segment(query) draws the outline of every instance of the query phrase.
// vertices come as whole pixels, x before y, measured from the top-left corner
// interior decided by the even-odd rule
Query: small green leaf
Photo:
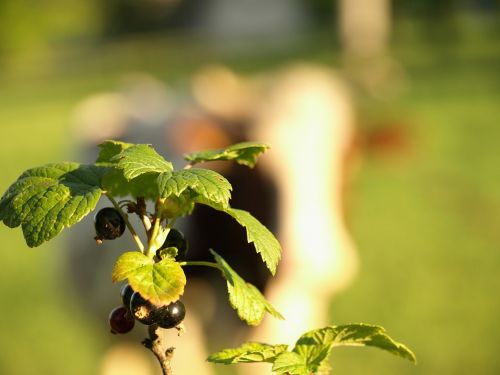
[[[31,247],[38,246],[59,234],[64,227],[68,227],[78,222],[94,209],[102,193],[100,186],[100,181],[107,168],[90,165],[81,165],[77,163],[64,162],[45,165],[27,170],[11,185],[0,200],[0,219],[8,226],[12,228],[21,225],[26,243]]]
[[[158,183],[161,197],[165,198],[173,195],[178,197],[187,192],[193,192],[203,197],[213,203],[222,205],[222,207],[227,207],[231,194],[232,187],[228,181],[221,175],[213,170],[198,168],[193,168],[189,169],[185,169],[173,172],[172,175],[161,174],[158,178]]]
[[[127,279],[133,290],[140,293],[143,297],[155,304],[160,305],[168,304],[178,300],[183,293],[186,282],[186,278],[180,264],[169,258],[164,258],[160,262],[156,263],[150,258],[139,252],[126,252],[119,257],[112,272],[113,283]]]
[[[333,326],[330,328],[334,334],[333,346],[372,346],[389,352],[395,355],[409,360],[414,363],[416,363],[416,358],[414,353],[407,347],[403,344],[396,342],[388,335],[383,327],[361,323],[352,324]]]
[[[262,362],[266,362],[273,363],[276,357],[281,353],[287,350],[288,345],[272,345],[256,342],[247,342],[237,348],[225,349],[209,356],[207,360],[210,362],[225,364],[243,363]]]
[[[119,154],[126,149],[134,145],[133,144],[122,142],[121,141],[107,140],[98,146],[100,150],[98,157],[95,163],[101,165],[107,165],[114,163],[110,160],[114,157]]]
[[[256,250],[261,256],[273,276],[275,274],[277,266],[281,257],[281,246],[272,233],[254,217],[249,212],[238,209],[230,208],[225,210],[225,212],[232,216],[236,221],[246,229],[248,242],[251,243],[253,242]]]
[[[231,306],[236,310],[239,317],[250,325],[258,325],[262,320],[266,311],[278,319],[284,319],[282,315],[268,302],[256,287],[251,284],[246,282],[214,251],[210,250],[216,261],[222,268],[223,275],[226,279]]]
[[[150,146],[145,144],[138,144],[125,148],[119,153],[110,158],[110,162],[116,162],[116,168],[123,170],[124,176],[128,181],[143,174],[152,172],[168,174],[172,172],[173,168],[172,164],[167,161]]]
[[[178,253],[178,249],[175,247],[166,247],[168,248],[159,249],[156,254],[162,259],[167,258],[174,259],[177,257]]]
[[[311,373],[307,365],[305,358],[298,353],[286,351],[277,356],[277,357],[273,364],[272,371],[278,374],[301,375],[310,375]]]
[[[258,156],[264,152],[269,148],[269,145],[255,142],[244,142],[235,144],[223,149],[211,150],[186,154],[184,157],[190,164],[220,160],[232,160],[240,164],[253,168],[257,161]]]

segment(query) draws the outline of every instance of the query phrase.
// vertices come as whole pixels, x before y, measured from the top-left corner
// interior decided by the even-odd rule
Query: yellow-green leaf
[[[138,292],[146,299],[157,305],[164,305],[178,300],[183,293],[186,282],[186,277],[180,265],[171,258],[164,258],[160,262],[156,263],[150,258],[139,252],[125,252],[118,259],[113,270],[112,275],[113,283],[127,279],[133,290]]]

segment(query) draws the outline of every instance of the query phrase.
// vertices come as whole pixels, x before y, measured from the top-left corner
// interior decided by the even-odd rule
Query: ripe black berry
[[[104,239],[111,240],[120,237],[123,233],[125,229],[125,223],[123,218],[119,212],[115,208],[111,207],[107,207],[102,209],[97,213],[95,217],[94,224],[98,240],[99,239]]]
[[[109,322],[111,329],[111,333],[116,334],[123,334],[128,332],[132,330],[136,321],[134,319],[128,310],[128,309],[123,306],[114,308],[109,315]]]
[[[161,310],[161,314],[158,318],[158,323],[160,327],[165,328],[173,328],[179,325],[183,321],[186,312],[185,307],[181,300],[176,301],[170,304],[165,308]]]
[[[177,259],[184,259],[187,253],[188,245],[187,241],[184,237],[183,233],[173,227],[169,232],[164,243],[160,249],[164,249],[169,247],[173,247],[177,248],[178,252]]]
[[[130,302],[132,295],[135,292],[129,284],[125,284],[122,288],[120,293],[122,300],[124,306],[128,309],[130,308]]]
[[[153,324],[157,322],[158,314],[158,308],[162,308],[155,305],[149,301],[143,298],[138,292],[134,292],[131,297],[130,302],[130,311],[134,318],[144,324],[149,325]]]

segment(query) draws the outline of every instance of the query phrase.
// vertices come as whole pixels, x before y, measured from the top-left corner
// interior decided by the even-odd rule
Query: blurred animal
[[[256,140],[271,144],[272,148],[261,160],[254,171],[228,162],[212,163],[209,167],[217,169],[228,178],[234,187],[231,205],[250,211],[276,234],[283,247],[283,255],[276,278],[272,278],[251,246],[247,244],[244,230],[230,218],[204,207],[196,208],[192,217],[180,224],[190,242],[190,256],[196,260],[208,256],[207,248],[215,248],[240,275],[257,286],[286,318],[284,322],[269,317],[252,333],[239,321],[227,302],[225,283],[217,272],[199,267],[186,268],[188,283],[184,298],[188,309],[187,334],[171,342],[177,349],[173,366],[177,373],[211,374],[214,367],[203,362],[206,344],[210,351],[239,344],[249,338],[272,343],[292,343],[304,331],[329,323],[327,314],[330,298],[348,285],[354,276],[357,268],[357,257],[344,220],[344,191],[346,180],[346,159],[353,141],[354,132],[352,107],[347,90],[336,73],[324,67],[303,65],[245,79],[222,67],[209,67],[193,77],[192,94],[194,101],[176,101],[177,106],[167,111],[161,103],[169,97],[158,82],[144,77],[128,84],[127,89],[109,96],[117,112],[109,115],[116,134],[108,133],[86,141],[86,153],[95,157],[95,146],[104,136],[132,142],[151,143],[163,154],[177,164],[182,153],[201,149],[224,147],[239,141]],[[95,262],[85,267],[89,247],[95,247],[88,233],[80,233],[79,246],[73,246],[70,264],[81,292],[89,298],[89,284],[96,275]],[[116,250],[103,255],[106,259],[98,273],[106,276],[124,243],[118,243]],[[144,96],[151,103],[158,103],[141,116],[133,110],[143,108]],[[102,295],[97,301],[100,313],[113,307],[102,303],[110,301]],[[79,118],[92,118],[81,114],[94,111],[90,105],[84,110],[80,107]],[[83,127],[100,127],[100,117]],[[109,97],[100,95],[97,108],[103,108],[102,101]],[[112,361],[107,359],[105,368],[112,368]],[[93,131],[83,131],[79,134],[101,134]]]

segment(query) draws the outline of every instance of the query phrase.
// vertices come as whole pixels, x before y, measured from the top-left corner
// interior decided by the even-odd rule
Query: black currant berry
[[[172,303],[167,306],[160,311],[157,323],[158,323],[160,327],[165,328],[173,328],[179,325],[183,321],[186,312],[185,307],[181,300]]]
[[[160,249],[164,249],[169,247],[173,247],[177,248],[178,252],[177,259],[185,259],[188,249],[188,243],[184,236],[182,232],[172,227],[169,232],[164,243]]]
[[[130,311],[134,318],[144,324],[149,325],[156,323],[158,318],[158,311],[161,307],[155,305],[149,301],[143,298],[138,292],[134,292],[130,299]]]
[[[116,334],[123,334],[128,332],[132,330],[134,326],[135,322],[133,317],[128,310],[128,309],[123,306],[114,308],[109,315],[109,322],[111,329],[111,333]]]
[[[120,293],[124,307],[125,306],[128,310],[130,306],[130,301],[133,293],[135,292],[129,284],[125,284],[122,288]]]
[[[96,214],[94,222],[96,232],[97,236],[97,239],[104,239],[111,240],[120,237],[124,233],[125,227],[125,222],[123,218],[119,212],[115,208],[111,207],[107,207],[102,209]]]

